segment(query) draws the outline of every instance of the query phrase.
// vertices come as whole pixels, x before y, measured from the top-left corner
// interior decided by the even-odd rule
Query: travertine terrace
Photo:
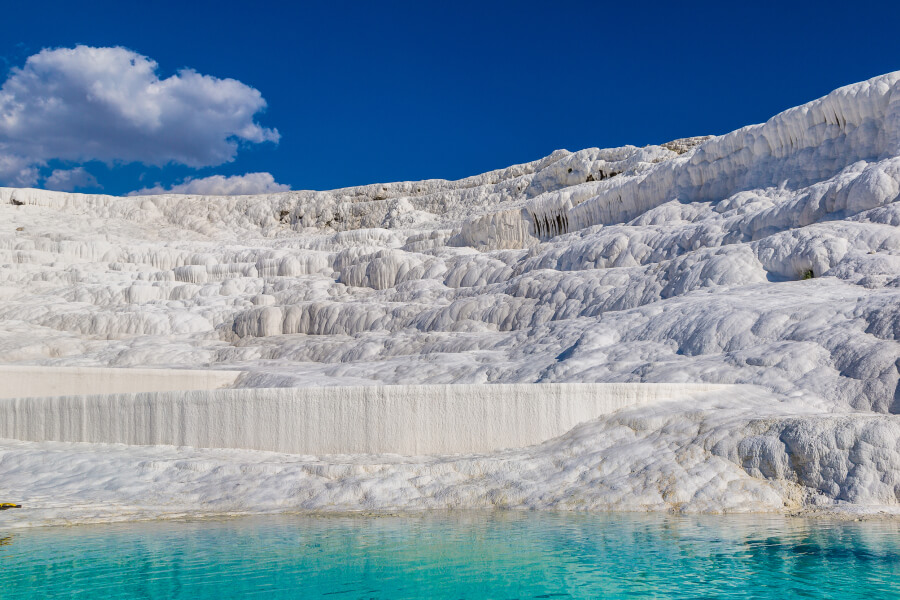
[[[500,452],[421,458],[379,455],[307,456],[261,452],[11,441],[0,444],[0,482],[43,511],[17,517],[22,523],[56,519],[64,508],[77,505],[83,518],[193,511],[408,509],[466,507],[663,510],[895,510],[900,501],[900,387],[900,72],[852,85],[727,135],[679,140],[655,146],[554,152],[544,159],[456,181],[403,182],[329,191],[222,197],[164,195],[117,197],[0,188],[0,347],[4,363],[31,366],[177,368],[243,371],[234,388],[444,384],[640,382],[754,384],[740,392],[634,407],[600,417],[540,445]],[[351,157],[334,157],[353,169]]]

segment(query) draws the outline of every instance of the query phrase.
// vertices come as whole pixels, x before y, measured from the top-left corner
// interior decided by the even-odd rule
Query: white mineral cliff
[[[659,146],[556,152],[541,160],[457,181],[432,180],[263,196],[213,197],[167,195],[119,198],[0,187],[0,356],[6,364],[78,367],[143,367],[239,370],[238,388],[392,384],[583,382],[750,383],[765,390],[627,409],[580,426],[550,442],[520,450],[458,457],[304,456],[261,452],[8,441],[0,444],[0,491],[36,508],[32,513],[7,511],[0,522],[30,523],[80,515],[85,518],[198,511],[394,509],[483,506],[661,510],[763,510],[833,508],[900,511],[900,354],[900,71],[836,90],[827,96],[723,136],[680,140]]]
[[[222,389],[0,399],[0,438],[42,442],[53,441],[187,446],[205,448],[264,450],[294,454],[379,454],[434,455],[484,453],[539,444],[568,432],[576,426],[628,407],[666,402],[699,403],[707,396],[750,393],[747,387],[707,384],[597,383],[493,384],[401,385],[334,387]]]

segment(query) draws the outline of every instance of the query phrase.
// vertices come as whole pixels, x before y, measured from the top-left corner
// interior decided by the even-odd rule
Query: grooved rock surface
[[[487,452],[537,444],[565,433],[577,425],[630,406],[671,401],[689,402],[704,395],[736,392],[741,386],[698,384],[569,384],[532,384],[385,386],[211,390],[33,398],[0,399],[0,437],[23,440],[116,443],[135,445],[165,445],[262,450],[299,454],[380,454],[427,455]]]

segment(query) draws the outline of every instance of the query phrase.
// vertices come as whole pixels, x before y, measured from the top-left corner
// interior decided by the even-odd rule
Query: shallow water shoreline
[[[665,597],[675,599],[704,597],[753,598],[805,597],[855,599],[893,596],[900,567],[900,521],[875,520],[860,523],[833,519],[813,519],[776,514],[715,515],[642,513],[597,513],[494,511],[393,513],[293,514],[193,518],[61,528],[50,527],[0,532],[0,588],[10,600],[87,595],[100,600],[141,597],[202,600],[266,595],[272,599],[303,597],[404,598],[441,597],[468,598],[531,598],[550,597],[591,598]]]
[[[214,522],[268,517],[330,519],[334,518],[373,519],[385,518],[422,519],[481,515],[487,517],[538,515],[570,515],[576,517],[608,517],[621,516],[730,518],[755,517],[796,519],[817,519],[846,522],[877,521],[900,522],[900,507],[887,506],[877,507],[848,506],[799,510],[793,509],[781,511],[713,511],[695,512],[691,511],[619,510],[574,510],[507,508],[478,508],[402,510],[299,510],[295,509],[260,511],[206,511],[188,510],[170,511],[147,509],[138,509],[117,514],[64,517],[30,520],[23,513],[23,518],[12,518],[12,510],[24,513],[28,508],[14,509],[0,513],[0,532],[20,529],[75,527],[97,525],[130,524],[154,522]]]

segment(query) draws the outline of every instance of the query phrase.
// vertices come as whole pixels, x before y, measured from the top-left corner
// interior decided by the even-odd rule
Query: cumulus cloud
[[[2,148],[2,144],[0,144],[0,184],[4,184],[17,187],[25,187],[33,185],[38,180],[39,174],[38,169],[33,166],[24,158],[12,155],[4,154]]]
[[[66,191],[72,191],[78,188],[103,188],[98,183],[96,178],[82,167],[65,170],[61,169],[54,170],[44,183],[44,187],[49,190]]]
[[[276,183],[272,174],[265,172],[258,172],[242,175],[228,176],[216,175],[199,179],[188,179],[184,183],[167,188],[158,185],[154,187],[131,192],[129,196],[172,193],[177,194],[210,195],[240,195],[259,194],[289,191],[291,186]]]
[[[0,180],[15,185],[33,185],[38,179],[37,169],[53,158],[78,163],[94,160],[108,162],[137,162],[160,166],[170,163],[177,163],[196,168],[221,164],[235,159],[239,143],[278,142],[278,130],[261,127],[253,118],[267,106],[259,91],[233,79],[221,79],[184,68],[168,78],[159,79],[156,61],[124,48],[99,48],[78,46],[74,48],[46,49],[28,58],[23,68],[13,68],[0,89]]]

